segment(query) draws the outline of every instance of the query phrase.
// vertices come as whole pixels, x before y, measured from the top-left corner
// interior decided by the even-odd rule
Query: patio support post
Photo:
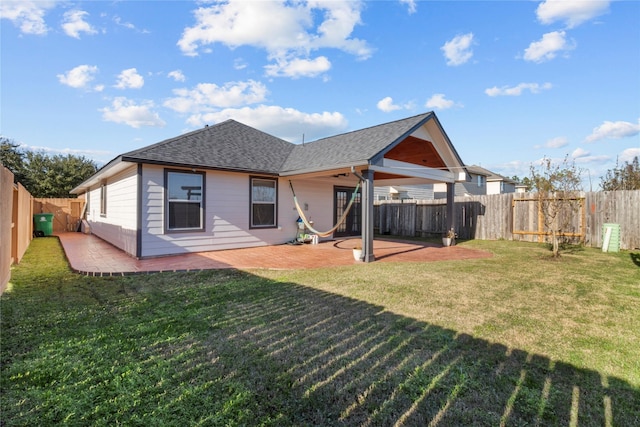
[[[371,262],[375,260],[375,257],[373,251],[374,229],[374,215],[373,210],[374,188],[374,171],[370,170],[365,170],[361,172],[364,179],[362,186],[362,197],[361,201],[362,211],[362,236],[363,262]]]
[[[446,199],[446,217],[447,231],[455,228],[455,211],[454,207],[455,193],[455,182],[447,182],[446,185],[447,190]]]

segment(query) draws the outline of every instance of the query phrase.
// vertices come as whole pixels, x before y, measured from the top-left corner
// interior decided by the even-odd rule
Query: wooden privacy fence
[[[540,241],[547,238],[550,233],[541,222],[538,204],[532,194],[507,194],[461,197],[457,197],[454,202],[455,230],[460,239]],[[583,193],[577,200],[579,209],[563,214],[572,216],[565,231],[566,237],[593,247],[602,247],[603,225],[607,223],[620,223],[621,234],[620,245],[621,249],[633,249],[640,248],[640,190],[632,191],[596,192]],[[377,233],[416,237],[440,237],[446,230],[446,204],[443,200],[378,201],[374,207],[374,222]]]
[[[548,222],[552,223],[555,229],[559,231],[558,235],[573,243],[581,243],[585,242],[586,232],[585,197],[576,197],[560,199],[546,198],[542,201],[535,197],[513,197],[512,202],[512,228],[511,232],[515,235],[529,236],[537,236],[537,242],[544,242],[546,237],[552,235]],[[558,212],[552,220],[545,218],[543,204],[552,204],[557,203]]]
[[[0,294],[4,292],[10,279],[11,265],[19,263],[27,249],[33,237],[33,215],[40,213],[53,213],[52,232],[77,231],[85,203],[83,199],[51,198],[44,198],[34,199],[28,191],[20,184],[14,184],[14,174],[0,164]]]
[[[0,294],[5,290],[10,278],[11,265],[20,262],[31,241],[33,232],[32,211],[32,196],[21,184],[14,184],[14,174],[4,167],[0,165]]]
[[[33,214],[44,213],[49,213],[53,214],[53,232],[58,233],[68,231],[77,231],[80,222],[84,207],[85,199],[71,198],[35,198],[33,202]]]

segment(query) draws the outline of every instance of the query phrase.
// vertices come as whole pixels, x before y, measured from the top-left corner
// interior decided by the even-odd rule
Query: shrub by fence
[[[541,223],[539,210],[534,195],[510,193],[508,194],[461,197],[455,198],[455,230],[460,239],[544,241],[549,233]],[[574,241],[581,240],[588,246],[602,247],[602,228],[604,223],[618,223],[621,228],[621,249],[640,249],[640,190],[634,191],[596,192],[583,193],[579,202],[579,209],[564,214],[573,216],[567,233],[573,235],[566,237]],[[446,230],[446,204],[443,200],[378,201],[374,207],[374,222],[377,233],[416,237],[440,237]]]

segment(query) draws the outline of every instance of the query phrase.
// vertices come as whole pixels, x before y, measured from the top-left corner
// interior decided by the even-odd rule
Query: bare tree
[[[560,256],[560,246],[559,241],[564,231],[574,223],[574,217],[580,208],[581,172],[572,160],[570,163],[567,155],[562,163],[556,164],[551,159],[544,157],[538,167],[531,165],[531,177],[532,189],[535,193],[540,211],[543,216],[545,231],[551,232],[553,257]]]
[[[639,157],[635,156],[631,162],[625,162],[621,167],[616,159],[616,167],[612,170],[608,170],[605,176],[601,178],[601,186],[604,191],[629,190],[636,190],[640,189],[640,164]]]

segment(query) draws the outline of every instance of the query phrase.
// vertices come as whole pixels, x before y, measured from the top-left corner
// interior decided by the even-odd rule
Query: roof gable
[[[301,145],[296,145],[282,168],[281,172],[287,172],[307,169],[311,165],[318,169],[347,164],[360,164],[369,162],[381,153],[392,148],[419,126],[432,117],[434,113],[426,113],[420,115],[343,134],[318,140]]]

